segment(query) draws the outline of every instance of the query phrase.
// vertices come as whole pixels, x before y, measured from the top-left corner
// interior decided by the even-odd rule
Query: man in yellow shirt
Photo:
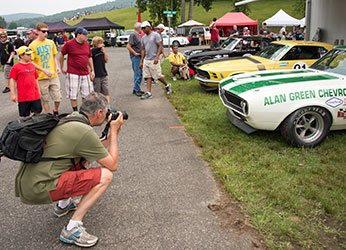
[[[169,62],[170,62],[172,66],[171,71],[173,75],[173,81],[177,81],[176,74],[179,74],[180,76],[180,70],[181,72],[182,68],[186,66],[187,68],[187,61],[183,55],[181,54],[183,53],[178,52],[178,47],[177,45],[173,45],[173,51],[170,55],[169,58]]]
[[[41,96],[41,100],[44,110],[48,113],[50,112],[48,96],[50,96],[54,102],[53,114],[58,115],[58,110],[60,103],[61,99],[61,95],[60,82],[58,77],[58,73],[60,73],[60,69],[58,66],[57,58],[56,56],[58,52],[55,45],[53,41],[47,38],[48,32],[48,26],[44,23],[41,22],[36,25],[36,29],[38,32],[38,38],[32,42],[28,47],[33,51],[32,56],[32,60],[35,66],[38,71],[39,76],[38,81],[40,89]]]

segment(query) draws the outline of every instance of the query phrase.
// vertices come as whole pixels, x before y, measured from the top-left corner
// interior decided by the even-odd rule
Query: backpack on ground
[[[90,125],[90,123],[83,118],[74,116],[66,117],[69,114],[64,114],[59,116],[55,116],[51,114],[42,114],[26,118],[22,118],[9,122],[4,129],[0,139],[0,161],[2,156],[15,160],[27,163],[36,163],[40,161],[55,160],[55,158],[43,158],[41,157],[43,153],[43,147],[47,136],[50,131],[57,126],[59,122],[62,123],[73,121],[81,122]],[[61,158],[56,158],[58,160]]]

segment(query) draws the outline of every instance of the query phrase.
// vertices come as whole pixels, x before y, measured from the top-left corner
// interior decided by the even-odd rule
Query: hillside
[[[294,13],[292,3],[291,1],[275,0],[264,0],[256,2],[250,3],[249,5],[251,12],[249,15],[250,18],[257,20],[261,23],[266,19],[270,17],[274,14],[281,9],[285,10],[286,12],[294,17],[301,19],[304,16],[299,16]],[[195,6],[193,13],[193,20],[203,23],[207,24],[211,21],[213,17],[219,18],[226,13],[234,10],[234,7],[229,0],[220,0],[213,2],[212,9],[207,12],[200,6]],[[137,22],[137,8],[133,7],[122,9],[117,10],[98,13],[88,16],[88,18],[93,18],[106,17],[113,22],[125,26],[126,29],[133,29],[134,22]],[[149,12],[147,11],[142,14],[142,20],[149,20]],[[78,23],[81,19],[73,21],[67,23],[71,25]],[[186,18],[188,15],[188,1],[186,4]]]
[[[14,14],[2,15],[2,16],[8,24],[10,22],[25,18],[27,19],[32,18],[43,17],[46,15],[35,13],[18,13]]]
[[[105,11],[125,8],[130,7],[135,5],[135,0],[115,0],[102,4],[100,4],[84,8],[76,9],[77,10],[66,11],[52,15],[42,17],[34,18],[26,18],[20,19],[16,21],[17,26],[22,26],[30,28],[33,28],[39,22],[52,22],[64,20],[65,17],[70,18],[76,15],[78,12],[81,13],[84,11],[92,11],[95,13],[101,13]]]

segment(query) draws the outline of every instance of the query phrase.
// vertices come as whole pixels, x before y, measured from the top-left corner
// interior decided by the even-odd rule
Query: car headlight
[[[240,105],[242,109],[244,114],[247,115],[248,113],[248,105],[246,101],[244,100],[243,99],[240,103]]]

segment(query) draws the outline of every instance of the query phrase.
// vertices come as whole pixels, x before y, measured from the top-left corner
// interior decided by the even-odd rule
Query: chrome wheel
[[[318,138],[320,137],[323,132],[324,128],[324,123],[323,119],[321,115],[315,112],[310,112],[303,114],[300,117],[299,116],[295,125],[295,132],[297,136],[302,141],[305,143],[309,143],[313,142]]]

